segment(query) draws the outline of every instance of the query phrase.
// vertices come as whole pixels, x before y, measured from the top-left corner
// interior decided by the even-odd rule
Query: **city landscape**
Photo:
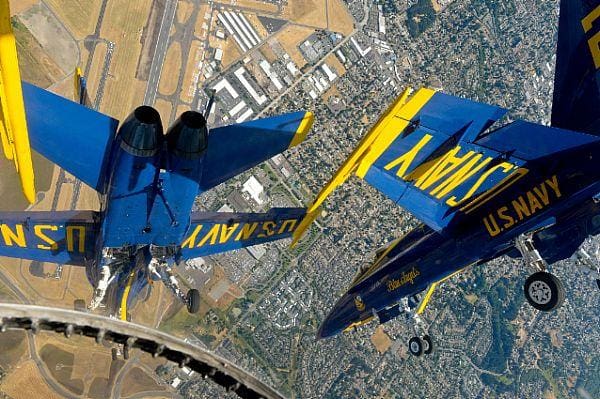
[[[167,126],[186,110],[204,111],[213,90],[217,100],[207,122],[213,127],[301,109],[315,112],[315,125],[304,143],[196,198],[197,210],[261,212],[273,207],[307,205],[390,103],[407,87],[426,87],[508,108],[510,112],[502,123],[521,118],[548,125],[551,111],[559,1],[535,0],[401,0],[397,1],[339,0],[206,1],[200,0],[16,0],[11,3],[23,78],[71,99],[73,70],[79,65],[85,73],[93,107],[122,121],[140,103],[155,106]],[[319,341],[315,337],[319,325],[361,267],[373,260],[378,249],[418,225],[418,221],[361,180],[352,179],[329,198],[321,216],[294,250],[286,240],[181,263],[178,272],[183,284],[201,290],[200,312],[192,316],[162,288],[156,285],[134,311],[132,321],[159,329],[210,350],[244,368],[289,398],[600,398],[600,294],[589,272],[575,258],[551,266],[564,283],[568,298],[558,312],[541,313],[526,305],[521,286],[530,272],[520,260],[504,257],[454,276],[436,291],[422,318],[436,349],[430,357],[410,357],[406,344],[415,331],[403,316],[379,326],[375,321],[346,334]],[[52,336],[9,332],[0,335],[0,398],[37,397],[213,398],[236,397],[190,371],[138,353],[125,360],[119,349]],[[0,300],[74,308],[90,301],[92,293],[81,268],[1,258]],[[43,159],[35,157],[40,199],[31,210],[61,210],[99,207],[91,189]],[[1,210],[26,208],[15,181],[0,181]],[[584,244],[590,254],[598,249],[595,238]]]

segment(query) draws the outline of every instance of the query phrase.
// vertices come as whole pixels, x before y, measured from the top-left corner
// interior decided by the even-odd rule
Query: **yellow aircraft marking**
[[[467,214],[468,214],[479,208],[481,206],[489,201],[511,186],[527,174],[529,170],[524,168],[518,168],[512,173],[506,177],[492,188],[491,190],[485,192],[474,200],[468,203],[459,210]]]
[[[600,32],[598,32],[588,39],[588,44],[596,69],[600,68]],[[600,18],[600,4],[586,16],[581,20],[582,26],[585,33],[588,33],[592,29],[594,21]]]
[[[120,318],[122,320],[127,321],[127,303],[128,297],[131,287],[134,278],[135,272],[132,271],[129,276],[121,301],[121,305]]]
[[[79,102],[81,98],[81,79],[83,75],[82,71],[80,67],[75,68],[74,79],[74,101]]]
[[[432,283],[420,304],[416,312],[416,314],[422,314],[426,307],[431,297],[437,286],[437,283]]]
[[[328,183],[324,186],[308,209],[307,214],[294,233],[291,248],[295,247],[309,226],[318,216],[319,208],[328,196],[340,185],[347,180],[354,171],[362,178],[372,164],[389,146],[402,131],[408,126],[409,122],[430,99],[436,93],[432,90],[424,88],[419,90],[409,101],[408,98],[413,89],[408,88],[387,109],[372,128],[363,138],[358,145],[340,167]]]
[[[311,112],[306,112],[298,127],[298,128],[288,148],[294,147],[304,141],[306,137],[314,122],[314,114]]]
[[[352,323],[343,330],[344,333],[352,331],[355,327],[358,327],[367,324],[373,320],[374,316],[371,316],[366,319]]]
[[[0,0],[0,135],[5,154],[9,160],[13,160],[21,181],[23,192],[28,201],[33,204],[35,200],[35,194],[34,175],[25,112],[17,54],[15,37],[12,30],[8,0]]]

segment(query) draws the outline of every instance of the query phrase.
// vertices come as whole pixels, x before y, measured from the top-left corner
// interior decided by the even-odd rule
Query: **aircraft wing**
[[[23,81],[23,94],[31,147],[45,157],[99,192],[105,183],[106,167],[109,161],[109,154],[118,124],[117,120],[27,83]]]
[[[317,215],[319,208],[327,196],[353,173],[362,178],[434,230],[443,233],[455,216],[461,213],[470,213],[513,184],[530,171],[524,166],[529,162],[590,143],[598,138],[586,134],[519,121],[508,124],[488,132],[489,127],[506,113],[505,109],[448,95],[428,89],[420,89],[411,98],[408,90],[392,104],[319,194],[308,210],[308,214],[294,234],[294,244]]]
[[[241,213],[219,212],[204,212],[192,213],[192,220],[188,236],[181,245],[183,258],[188,259],[200,257],[291,237],[293,233],[306,213],[306,208],[274,208],[265,213]]]
[[[92,260],[95,255],[95,247],[99,226],[96,222],[97,218],[95,211],[57,211],[41,212],[31,211],[29,212],[0,212],[0,256],[18,258],[46,262],[84,266],[86,260]]]
[[[302,142],[305,138],[312,125],[314,117],[311,112],[300,111],[212,129],[209,134],[207,152],[204,162],[203,174],[200,183],[201,190],[205,191],[286,150]]]

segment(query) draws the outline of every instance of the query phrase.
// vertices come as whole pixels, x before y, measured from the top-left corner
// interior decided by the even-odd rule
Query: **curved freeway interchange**
[[[215,354],[164,333],[145,326],[92,314],[64,309],[9,303],[0,303],[0,335],[3,331],[20,329],[30,331],[35,334],[44,331],[52,331],[64,334],[68,338],[75,334],[94,338],[98,344],[104,340],[123,345],[126,353],[136,348],[148,353],[155,357],[159,356],[176,363],[181,367],[185,366],[210,379],[242,398],[255,399],[259,398],[272,399],[282,399],[282,395],[239,367]]]

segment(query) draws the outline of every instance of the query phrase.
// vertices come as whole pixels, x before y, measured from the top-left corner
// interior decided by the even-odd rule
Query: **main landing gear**
[[[524,291],[525,297],[530,305],[536,309],[542,311],[551,311],[560,307],[564,301],[565,297],[565,290],[560,280],[555,276],[546,271],[546,263],[535,247],[533,241],[533,234],[531,233],[519,236],[516,241],[516,247],[520,252],[526,264],[534,268],[537,272],[528,277],[524,285]]]
[[[150,275],[159,278],[163,283],[180,301],[186,305],[188,312],[193,314],[199,312],[200,300],[200,295],[198,289],[190,289],[186,294],[180,289],[180,285],[172,270],[171,265],[175,263],[175,256],[176,250],[169,247],[163,247],[151,246],[150,250],[152,258],[148,266]]]
[[[421,338],[417,337],[413,337],[409,340],[408,347],[410,353],[415,356],[420,356],[423,354],[428,355],[433,352],[433,344],[431,339],[429,335],[425,335]]]

